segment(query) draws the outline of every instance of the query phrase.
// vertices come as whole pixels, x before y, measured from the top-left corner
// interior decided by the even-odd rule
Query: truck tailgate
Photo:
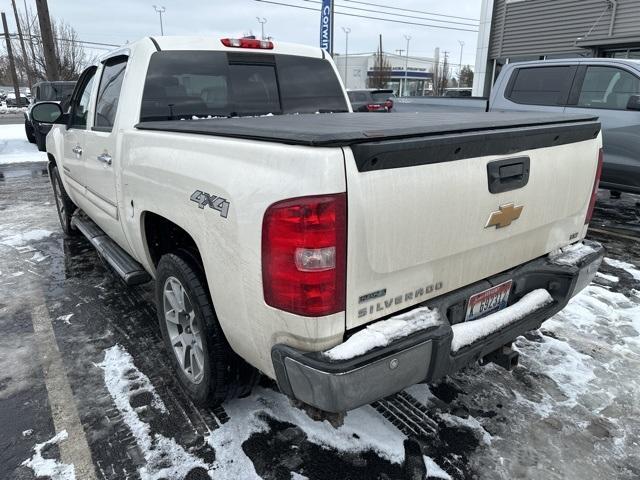
[[[582,119],[575,123],[498,129],[355,144],[344,148],[348,197],[347,307],[346,316],[347,328],[353,328],[519,265],[583,237],[586,232],[585,219],[592,191],[601,141],[599,123]]]

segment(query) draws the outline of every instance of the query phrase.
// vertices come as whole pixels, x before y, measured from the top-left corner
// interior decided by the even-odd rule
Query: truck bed
[[[308,146],[347,146],[367,142],[483,131],[489,131],[574,124],[577,129],[588,128],[592,130],[588,138],[593,138],[600,131],[596,116],[588,115],[551,115],[547,113],[519,113],[483,112],[472,112],[394,113],[390,114],[354,113],[315,114],[230,118],[218,118],[194,120],[141,122],[136,125],[136,129],[229,137]]]

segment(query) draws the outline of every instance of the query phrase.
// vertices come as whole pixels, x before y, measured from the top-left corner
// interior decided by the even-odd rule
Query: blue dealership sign
[[[332,20],[331,16],[332,0],[323,0],[322,3],[321,13],[320,32],[320,47],[330,52],[331,51],[332,39],[331,37],[332,33],[332,26],[331,24]]]

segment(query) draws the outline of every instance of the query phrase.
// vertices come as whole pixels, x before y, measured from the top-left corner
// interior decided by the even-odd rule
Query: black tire
[[[155,291],[159,325],[166,348],[180,383],[194,403],[200,406],[209,405],[217,405],[228,399],[249,393],[257,378],[257,371],[244,362],[230,347],[218,322],[207,288],[204,273],[194,256],[184,251],[162,255],[157,268]],[[193,321],[201,334],[204,356],[203,375],[199,383],[195,383],[183,369],[179,362],[169,336],[164,307],[164,293],[165,285],[170,277],[178,280],[184,290],[195,315]]]
[[[55,202],[58,215],[62,230],[66,236],[74,236],[77,232],[71,225],[71,219],[76,207],[75,206],[67,194],[62,183],[57,166],[54,164],[50,164],[49,169],[50,179],[54,195]]]
[[[24,123],[25,127],[25,132],[27,139],[30,143],[36,143],[36,138],[35,138],[33,126],[31,124],[26,118]]]

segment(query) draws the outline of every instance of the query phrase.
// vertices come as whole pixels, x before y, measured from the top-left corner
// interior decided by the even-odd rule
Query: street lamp
[[[155,10],[159,15],[160,22],[161,36],[165,35],[164,34],[163,31],[163,26],[162,15],[166,10],[167,9],[163,6],[157,7],[159,6],[153,5],[153,7]]]
[[[344,32],[346,37],[345,54],[345,66],[344,70],[345,72],[344,76],[345,90],[347,87],[348,79],[348,67],[347,69],[348,63],[348,42],[349,34],[352,30],[348,27],[341,27]]]
[[[404,87],[401,92],[401,96],[406,96],[407,88],[407,81],[408,65],[409,43],[412,37],[408,35],[404,35],[404,39],[405,38],[407,43],[406,52],[405,62],[404,77]]]
[[[462,68],[462,60],[463,48],[465,44],[465,42],[463,41],[458,40],[458,41],[460,45],[460,55],[459,72],[461,72]]]
[[[261,24],[261,39],[264,40],[265,40],[264,28],[264,24],[267,23],[267,19],[266,18],[256,17],[258,22]]]

